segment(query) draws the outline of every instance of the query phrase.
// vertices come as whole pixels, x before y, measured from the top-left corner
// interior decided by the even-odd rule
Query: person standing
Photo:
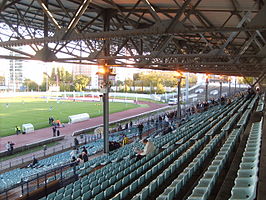
[[[57,131],[57,136],[60,136],[60,132],[58,128]]]
[[[139,134],[139,139],[142,139],[142,135],[143,129],[144,127],[142,123],[141,122],[138,126]]]
[[[74,138],[74,146],[77,150],[78,148],[79,142],[77,138]]]
[[[54,126],[52,127],[53,133],[53,137],[57,136],[56,135],[56,126]]]
[[[15,129],[17,135],[21,133],[21,131],[20,126],[16,126]]]
[[[16,145],[12,142],[8,141],[7,145],[6,143],[6,148],[9,153],[9,154],[13,154],[14,145]]]

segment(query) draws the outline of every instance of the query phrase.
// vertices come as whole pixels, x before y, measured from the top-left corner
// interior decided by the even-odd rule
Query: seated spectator
[[[87,162],[88,160],[88,155],[83,151],[81,155],[83,156],[81,157],[84,162]]]
[[[125,134],[123,138],[122,145],[124,146],[129,143],[129,139]]]
[[[85,146],[82,147],[82,152],[86,152],[84,153],[88,154],[88,152]]]
[[[29,164],[28,167],[34,168],[38,162],[38,160],[34,157],[36,156],[33,156],[33,160],[32,163]]]
[[[153,152],[153,150],[154,152],[156,148],[152,141],[147,141],[149,140],[145,139],[142,141],[145,146],[143,150],[139,151],[137,151],[137,158],[140,159],[145,156]]]

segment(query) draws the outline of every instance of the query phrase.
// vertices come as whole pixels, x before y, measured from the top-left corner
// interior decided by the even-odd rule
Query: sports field
[[[29,123],[33,124],[34,128],[37,129],[43,128],[49,126],[48,122],[48,118],[52,116],[55,120],[59,119],[63,123],[68,123],[68,116],[83,113],[88,113],[91,118],[102,115],[102,102],[81,102],[49,100],[37,98],[21,98],[17,97],[15,98],[0,98],[0,137],[15,134],[15,126],[17,125],[21,126],[22,124]],[[110,113],[113,113],[138,107],[141,106],[136,104],[128,103],[114,103],[110,102],[109,107]]]

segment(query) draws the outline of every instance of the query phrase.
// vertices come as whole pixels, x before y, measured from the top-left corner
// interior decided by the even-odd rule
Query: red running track
[[[38,141],[53,137],[52,128],[50,127],[47,128],[43,128],[43,129],[36,130],[32,133],[30,133],[23,135],[22,134],[18,135],[13,135],[5,137],[0,138],[0,151],[6,150],[5,146],[8,141],[12,141],[15,145],[14,148],[18,147],[23,146],[27,144],[34,143]],[[92,118],[89,120],[73,124],[66,124],[65,128],[60,128],[60,135],[65,135],[65,139],[63,140],[74,140],[71,136],[74,131],[79,131],[77,130],[88,128],[102,124],[103,124],[103,116],[98,116],[100,117]],[[166,106],[166,104],[157,104],[149,102],[138,102],[142,104],[146,104],[150,107],[141,107],[111,114],[110,113],[109,120],[110,122],[114,121],[128,117],[137,115],[145,112],[154,110]]]

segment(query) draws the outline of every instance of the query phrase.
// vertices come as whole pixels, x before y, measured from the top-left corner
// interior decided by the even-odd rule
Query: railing
[[[49,183],[54,180],[49,181],[49,178],[55,176],[53,177],[57,177],[56,180],[58,180],[60,184],[62,184],[68,180],[72,178],[76,179],[78,178],[77,171],[77,163],[68,163],[52,169],[39,173],[35,174],[23,179],[18,183],[2,190],[0,190],[0,198],[8,200],[9,198],[9,191],[10,191],[16,188],[21,188],[20,190],[16,190],[16,196],[20,196],[25,195],[29,196],[30,192],[40,188],[44,188],[44,190],[45,194],[48,187],[47,187]],[[68,170],[71,170],[71,173],[66,174],[65,172]]]

